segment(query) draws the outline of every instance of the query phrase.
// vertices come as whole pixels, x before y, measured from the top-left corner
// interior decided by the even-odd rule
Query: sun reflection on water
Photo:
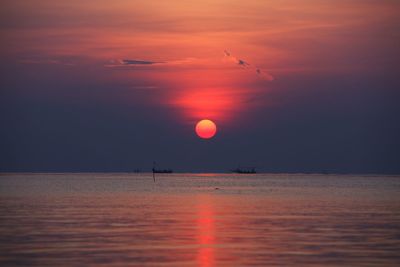
[[[200,202],[197,208],[197,239],[199,247],[197,255],[197,265],[203,267],[208,267],[215,266],[215,253],[214,249],[215,241],[215,221],[213,208],[212,204],[212,200],[206,196],[202,196],[199,200]]]

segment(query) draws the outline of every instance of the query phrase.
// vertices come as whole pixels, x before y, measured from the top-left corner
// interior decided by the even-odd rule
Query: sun
[[[203,119],[196,124],[195,130],[197,135],[201,138],[205,139],[209,139],[215,136],[217,130],[216,125],[213,121],[207,119]]]

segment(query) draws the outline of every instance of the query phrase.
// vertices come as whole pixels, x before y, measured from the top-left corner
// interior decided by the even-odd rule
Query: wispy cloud
[[[154,61],[149,60],[129,59],[112,59],[114,60],[110,60],[103,66],[107,67],[111,67],[136,66],[148,66],[153,65],[164,64],[168,62]]]
[[[111,60],[103,66],[110,67],[115,67],[154,66],[166,66],[174,68],[181,67],[189,68],[188,67],[201,69],[208,68],[215,68],[222,67],[221,62],[218,63],[217,58],[196,58],[191,57],[187,58],[164,61],[160,61],[132,59],[117,59]],[[224,58],[242,68],[249,70],[259,77],[266,80],[270,81],[274,80],[274,77],[266,71],[254,65],[243,59],[238,58],[234,56],[228,51],[224,49]]]
[[[230,61],[234,62],[241,67],[252,70],[253,71],[260,77],[270,81],[274,80],[274,78],[272,75],[265,71],[257,67],[242,59],[236,57],[232,55],[229,51],[225,50],[224,51],[225,58],[228,58]]]
[[[160,62],[144,60],[128,59],[123,59],[119,62],[124,65],[149,65],[165,63],[166,62]]]
[[[189,67],[194,68],[203,68],[213,66],[216,62],[215,58],[209,59],[211,58],[203,58],[187,57],[180,59],[175,59],[159,61],[148,60],[128,59],[113,59],[104,64],[105,67],[114,67],[118,68],[119,67],[123,68],[136,67],[162,67],[181,68],[185,68]]]

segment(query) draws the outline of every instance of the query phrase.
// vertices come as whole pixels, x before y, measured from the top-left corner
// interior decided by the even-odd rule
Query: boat
[[[155,173],[173,173],[173,170],[171,169],[160,169],[152,168],[152,172]]]
[[[156,162],[153,162],[153,166],[152,170],[153,174],[156,173],[173,173],[173,170],[171,169],[160,169],[156,168],[156,164],[157,166]]]
[[[241,174],[254,174],[256,173],[256,169],[253,167],[251,168],[240,168],[232,169],[231,172]]]

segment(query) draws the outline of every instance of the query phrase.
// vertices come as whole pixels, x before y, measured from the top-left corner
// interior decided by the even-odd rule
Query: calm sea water
[[[400,266],[400,177],[394,176],[257,174],[253,175],[212,174],[160,174],[154,184],[151,174],[0,174],[0,266],[88,266],[92,265],[117,266],[309,266]]]

